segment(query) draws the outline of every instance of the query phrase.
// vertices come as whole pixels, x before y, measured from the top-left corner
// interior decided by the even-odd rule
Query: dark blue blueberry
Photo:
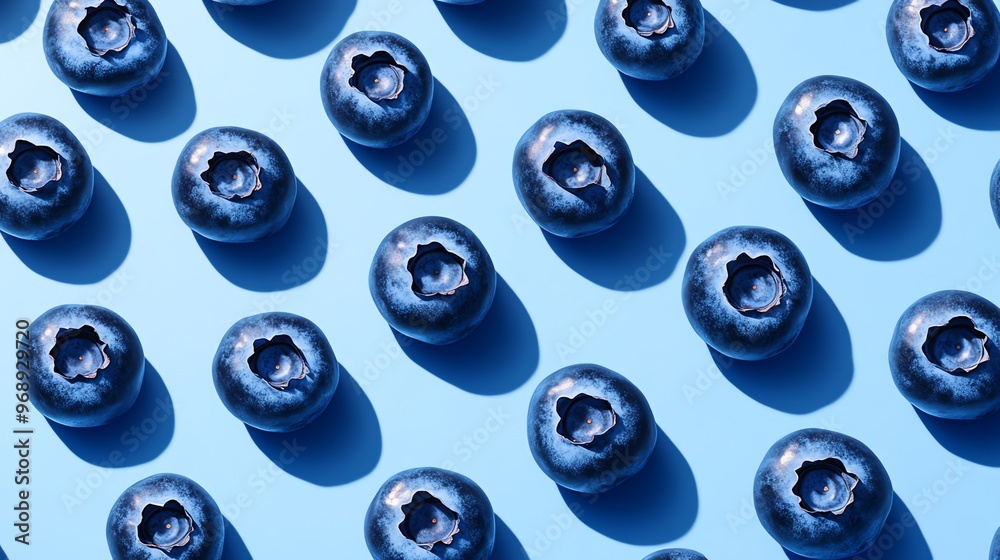
[[[685,312],[693,328],[708,345],[724,355],[741,360],[761,360],[777,354],[792,344],[801,330],[812,304],[813,282],[807,262],[799,249],[784,235],[766,228],[749,226],[738,226],[725,229],[708,238],[695,249],[689,260],[683,277],[682,296]]]
[[[932,91],[949,92],[968,88],[979,82],[992,70],[1000,56],[1000,14],[993,0],[894,0],[890,8],[886,24],[886,32],[889,48],[896,65],[908,80],[921,87]]]
[[[91,201],[94,187],[94,172],[89,155],[76,137],[60,122],[49,116],[32,113],[22,113],[0,121],[0,231],[16,237],[32,240],[47,239],[60,234],[77,222],[87,210]]]
[[[1000,162],[998,162],[992,174],[990,188],[990,195],[991,205],[996,222],[1000,227]]]
[[[599,115],[584,111],[562,110],[545,115],[523,134],[516,147],[513,160],[513,176],[516,192],[526,211],[539,226],[552,234],[563,237],[580,237],[603,231],[618,222],[627,211],[634,197],[635,171],[631,153],[624,138],[614,125]]]
[[[886,470],[873,452],[860,441],[841,433],[819,429],[803,429],[782,438],[769,449],[758,470],[754,482],[754,504],[759,520],[765,529],[780,545],[796,554],[809,558],[834,559],[854,556],[869,548],[876,540],[888,516],[893,500],[892,485]]]
[[[340,372],[338,363],[329,342],[319,327],[307,319],[290,313],[270,312],[247,317],[236,322],[224,336],[215,355],[213,367],[213,380],[220,398],[228,410],[241,421],[257,429],[273,432],[286,432],[300,429],[312,421],[326,409],[339,383]]]
[[[397,227],[384,238],[374,256],[369,275],[370,292],[379,311],[393,329],[411,338],[435,345],[450,344],[466,336],[481,323],[493,302],[497,283],[494,265],[484,246],[471,230],[451,219],[440,217],[424,217],[411,220]]]
[[[989,560],[1000,560],[1000,529],[998,529],[994,537],[989,558]]]
[[[891,181],[896,169],[901,146],[900,131],[896,116],[886,100],[874,90],[859,81],[839,76],[818,76],[802,82],[789,94],[778,111],[773,127],[773,137],[777,160],[786,179],[801,197],[815,204],[836,209],[856,208],[869,203],[885,190]]]
[[[412,137],[426,121],[431,108],[434,80],[427,61],[417,47],[400,35],[388,32],[361,31],[347,36],[334,47],[324,66],[321,79],[322,99],[328,116],[340,133],[353,142],[375,148],[386,148],[400,145]]]
[[[560,369],[542,380],[532,395],[528,410],[527,426],[529,447],[536,462],[544,473],[561,486],[578,492],[599,493],[613,488],[639,472],[648,460],[655,446],[657,435],[657,428],[650,406],[641,391],[625,377],[607,368],[592,364],[577,364]]]
[[[29,330],[30,348],[30,373],[29,398],[39,412],[54,422],[73,427],[90,427],[104,425],[124,414],[136,400],[143,380],[145,359],[142,346],[134,330],[117,314],[105,308],[92,305],[61,305],[48,310],[31,323]]]
[[[603,54],[617,70],[626,75],[643,80],[663,80],[672,78],[686,71],[700,55],[705,41],[705,18],[700,0],[601,0],[598,7],[594,25],[598,45]]]
[[[232,5],[237,6],[249,6],[258,5],[271,2],[273,0],[212,0],[217,3]]]
[[[898,389],[911,404],[930,415],[953,419],[971,419],[984,417],[1000,410],[1000,352],[996,345],[1000,332],[1000,309],[991,302],[973,293],[955,290],[935,292],[922,298],[910,306],[899,319],[889,348],[889,362],[892,375]]]
[[[483,2],[483,0],[436,0],[443,3],[455,4],[458,5],[468,5],[475,4]]]
[[[134,484],[124,491],[112,508],[107,521],[106,532],[112,560],[219,560],[222,556],[225,532],[224,519],[214,499],[197,483],[181,475],[165,473],[151,476]]]
[[[488,560],[492,554],[495,536],[495,521],[493,509],[487,496],[475,482],[458,473],[436,468],[416,468],[401,472],[389,478],[381,487],[368,508],[364,531],[368,547],[374,560]]]
[[[84,93],[101,96],[118,96],[136,87],[145,85],[160,72],[167,54],[167,38],[155,11],[147,0],[55,0],[50,7],[44,29],[43,43],[45,56],[54,74],[69,87]]]
[[[186,145],[178,158],[172,181],[172,196],[177,212],[188,227],[206,238],[223,242],[251,242],[266,238],[279,230],[289,220],[296,197],[297,181],[293,169],[284,151],[272,140],[259,132],[235,127],[218,127],[206,130],[194,136]]]
[[[672,548],[655,552],[645,557],[643,560],[708,560],[705,556],[698,552],[688,549]]]

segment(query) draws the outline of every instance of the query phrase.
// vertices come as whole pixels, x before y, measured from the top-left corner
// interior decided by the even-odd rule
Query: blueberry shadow
[[[170,394],[160,375],[147,359],[145,366],[143,381],[135,403],[124,415],[106,425],[92,428],[75,428],[48,421],[54,432],[75,455],[88,463],[105,468],[122,468],[145,464],[159,457],[170,443],[174,432],[174,408]]]
[[[231,37],[240,43],[267,56],[280,59],[300,58],[322,51],[334,41],[355,9],[357,0],[318,1],[314,0],[282,0],[254,6],[235,6],[217,3],[210,0],[203,0],[206,10],[218,26]]]
[[[974,420],[952,420],[935,417],[913,408],[929,432],[939,444],[950,452],[966,460],[990,467],[1000,467],[1000,413],[996,413],[988,417]]]
[[[658,545],[681,538],[693,527],[698,512],[698,492],[693,472],[687,460],[662,430],[658,428],[657,443],[648,462],[638,474],[609,491],[599,494],[585,494],[559,487],[562,497],[571,511],[586,525],[598,532],[617,541],[634,545]]]
[[[672,129],[684,134],[699,137],[712,137],[721,136],[733,130],[747,118],[755,103],[758,92],[756,77],[747,54],[738,42],[715,17],[705,10],[705,45],[699,57],[687,71],[672,79],[661,81],[640,80],[622,74],[621,79],[635,102],[651,116]]]
[[[218,272],[229,281],[235,285],[248,290],[263,292],[286,290],[310,281],[318,275],[327,259],[328,251],[328,233],[324,214],[316,199],[300,181],[298,185],[296,199],[288,222],[275,235],[259,241],[248,243],[228,243],[211,240],[192,232],[205,255]]]
[[[180,56],[173,45],[169,44],[165,62],[159,74],[144,86],[138,86],[122,96],[112,98],[96,96],[76,91],[72,92],[80,107],[95,120],[104,126],[131,139],[143,142],[162,142],[176,137],[188,130],[194,121],[196,113],[196,101],[192,81]]]
[[[393,330],[398,343],[403,351],[412,361],[439,378],[467,392],[484,395],[496,395],[508,393],[520,387],[533,375],[539,364],[539,345],[536,331],[527,309],[504,279],[498,273],[495,299],[483,322],[467,337],[449,345],[438,346],[415,340]]]
[[[452,31],[462,42],[479,52],[494,58],[511,61],[530,61],[538,58],[547,52],[559,41],[566,29],[568,15],[565,0],[488,0],[476,5],[461,5],[433,2]]]
[[[446,193],[461,185],[471,172],[477,157],[477,147],[474,134],[467,118],[458,100],[435,78],[434,95],[430,112],[427,120],[414,137],[397,147],[384,149],[367,147],[343,138],[344,142],[355,157],[372,175],[388,184],[413,193],[430,195]]]
[[[24,265],[40,275],[57,281],[72,284],[93,284],[105,279],[117,270],[128,254],[131,242],[131,229],[129,217],[120,199],[100,172],[95,169],[93,197],[89,207],[79,221],[57,237],[48,240],[36,241],[24,240],[3,233],[2,237]]]
[[[936,182],[920,155],[907,142],[903,141],[897,171],[888,189],[876,200],[858,209],[846,210],[833,210],[804,201],[806,206],[821,225],[848,251],[858,256],[879,261],[901,260],[918,255],[933,243],[941,229],[942,221],[942,206]]]
[[[981,82],[966,90],[946,93],[927,90],[911,83],[913,90],[928,107],[943,118],[957,125],[976,130],[1000,130],[1000,105],[996,101],[996,93],[1000,88],[1000,63]]]
[[[629,209],[621,221],[603,232],[580,238],[564,238],[543,231],[544,237],[552,249],[567,265],[592,282],[606,288],[623,291],[635,291],[662,283],[673,273],[685,247],[686,237],[681,219],[666,199],[643,172],[636,167],[635,197]]]
[[[339,486],[358,480],[373,471],[379,461],[382,450],[382,435],[377,415],[370,401],[353,377],[341,366],[340,382],[327,409],[311,423],[302,429],[288,433],[266,432],[247,426],[247,430],[258,448],[277,466],[293,476],[320,486]]]
[[[857,0],[774,0],[776,3],[800,9],[812,11],[826,11],[836,9],[853,3]]]
[[[933,560],[933,556],[926,540],[915,518],[898,494],[893,492],[893,503],[885,524],[882,530],[872,546],[859,554],[837,560],[853,560],[875,558],[882,560]],[[789,560],[809,560],[790,551],[782,549]]]
[[[6,0],[0,4],[0,43],[4,43],[15,39],[31,27],[37,16],[40,6],[40,0]],[[0,550],[0,558],[3,558],[3,554]]]
[[[720,372],[743,393],[763,405],[791,414],[808,414],[833,403],[845,393],[852,381],[854,370],[850,335],[846,322],[835,304],[821,284],[814,279],[814,293],[811,308],[800,334],[790,347],[773,357],[758,361],[746,361],[734,360],[709,347],[712,357]]]
[[[496,514],[495,519],[496,526],[494,548],[490,558],[493,560],[529,560],[529,556],[517,537],[513,532],[500,517]]]
[[[228,518],[224,518],[224,539],[222,555],[220,560],[253,560],[253,556],[248,549],[240,535]]]

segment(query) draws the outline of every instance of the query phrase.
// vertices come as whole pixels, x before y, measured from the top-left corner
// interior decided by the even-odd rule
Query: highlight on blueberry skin
[[[225,534],[224,518],[217,504],[205,489],[189,478],[177,474],[163,473],[154,475],[137,482],[124,491],[114,504],[107,519],[106,534],[112,560],[218,560],[222,557]]]
[[[513,161],[513,180],[518,197],[527,212],[540,227],[554,235],[571,238],[589,235],[608,229],[619,221],[628,210],[634,197],[635,170],[629,146],[617,128],[603,117],[586,111],[562,110],[544,115],[523,134],[516,146]]]
[[[1000,227],[1000,162],[998,162],[992,174],[990,185],[990,197],[991,205],[996,222]]]
[[[324,66],[321,78],[321,94],[326,113],[340,134],[355,143],[374,148],[387,148],[400,145],[413,137],[427,119],[432,105],[434,80],[427,60],[415,45],[402,36],[390,32],[362,31],[349,35],[335,45]]]
[[[640,390],[624,376],[607,368],[593,364],[577,364],[560,369],[542,380],[530,399],[527,422],[529,447],[536,462],[543,472],[560,486],[582,493],[600,493],[612,489],[639,472],[647,462],[655,446],[657,435],[657,426],[648,402]]]
[[[804,81],[791,91],[779,109],[773,125],[773,138],[778,163],[787,181],[801,197],[815,204],[835,209],[857,208],[874,200],[888,187],[893,178],[898,162],[901,144],[899,124],[891,106],[878,92],[859,81],[839,76],[818,76]]]
[[[442,345],[453,343],[465,337],[481,323],[491,306],[495,295],[497,279],[493,262],[482,243],[471,230],[456,221],[441,217],[421,217],[406,222],[389,233],[380,244],[373,259],[369,274],[370,293],[381,315],[393,329],[406,336],[429,344]]]
[[[930,415],[951,419],[973,419],[985,417],[1000,410],[1000,352],[996,345],[1000,332],[1000,308],[985,298],[966,291],[948,290],[934,293],[919,299],[904,312],[897,323],[889,348],[889,363],[894,382],[901,393],[912,405]]]
[[[460,474],[443,469],[427,467],[405,470],[391,477],[382,485],[368,508],[365,520],[364,534],[370,553],[375,560],[486,560],[490,558],[494,547],[495,533],[495,519],[492,506],[484,491],[472,480]]]
[[[705,21],[703,8],[699,0],[600,0],[595,18],[594,26],[597,43],[601,51],[610,63],[620,72],[634,78],[645,80],[664,80],[676,77],[690,68],[702,51],[705,38]]]
[[[869,448],[857,439],[837,432],[820,429],[804,429],[792,433],[780,439],[766,452],[754,479],[754,506],[762,526],[783,547],[794,553],[808,558],[835,559],[854,556],[869,548],[876,540],[888,516],[893,500],[893,490],[889,476],[881,462]]]
[[[655,552],[642,559],[644,560],[708,560],[705,556],[698,552],[688,549],[673,548],[671,549],[666,549]]]
[[[951,92],[969,88],[980,82],[995,66],[1000,55],[1000,12],[992,0],[894,0],[890,8],[886,24],[886,33],[890,52],[901,73],[911,82],[925,89],[940,92]]]
[[[804,256],[791,240],[778,232],[766,228],[750,226],[737,226],[725,229],[709,237],[694,250],[688,261],[682,281],[682,300],[687,318],[698,335],[712,348],[729,357],[741,360],[760,360],[776,355],[791,345],[799,335],[812,303],[813,282],[810,270]]]
[[[186,225],[201,236],[215,241],[238,243],[258,241],[274,234],[286,224],[292,212],[297,192],[297,180],[288,157],[278,144],[268,137],[256,131],[235,127],[216,127],[197,133],[185,146],[178,158],[171,182],[173,202],[179,215]]]
[[[44,27],[43,40],[44,53],[49,66],[58,79],[74,90],[93,95],[111,97],[121,95],[152,80],[161,70],[166,58],[168,42],[162,25],[149,0],[55,0],[50,7]]]
[[[19,238],[30,240],[50,239],[66,231],[83,216],[91,202],[94,186],[94,175],[91,160],[85,149],[75,135],[59,121],[49,116],[35,113],[20,113],[12,116],[0,122],[0,225],[0,231]]]
[[[269,312],[244,318],[236,322],[222,338],[213,362],[213,380],[218,395],[228,410],[247,425],[269,432],[287,432],[299,429],[310,423],[326,409],[339,383],[340,368],[328,339],[316,324],[301,316],[282,312]]]
[[[122,317],[110,310],[96,305],[68,305],[56,306],[43,313],[29,326],[30,369],[29,400],[40,413],[54,422],[73,427],[93,427],[107,424],[124,414],[134,403],[139,393],[144,375],[145,359],[142,346],[136,333]]]

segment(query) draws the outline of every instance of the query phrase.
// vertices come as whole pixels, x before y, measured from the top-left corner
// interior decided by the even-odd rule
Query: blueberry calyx
[[[868,125],[866,121],[859,116],[853,107],[847,100],[837,99],[818,107],[815,112],[816,120],[810,127],[810,131],[813,136],[815,146],[835,156],[852,159],[857,156],[861,145],[864,140]]]
[[[78,378],[95,379],[99,371],[108,367],[111,361],[106,351],[107,343],[102,340],[96,330],[90,325],[84,325],[79,328],[60,328],[55,337],[55,343],[49,353],[53,360],[55,373],[70,381],[74,381]]]
[[[47,146],[36,145],[26,140],[18,139],[15,143],[14,150],[7,155],[12,162],[6,172],[9,182],[25,193],[34,193],[49,183],[59,181],[62,176],[62,160],[58,152]]]
[[[576,140],[568,144],[557,141],[554,145],[552,151],[542,166],[543,173],[560,186],[570,192],[580,191],[592,186],[597,186],[607,189],[612,185],[604,157],[597,152],[582,140]]]
[[[411,288],[416,295],[427,298],[438,296],[447,296],[454,295],[458,289],[471,283],[466,273],[466,259],[449,251],[440,243],[435,241],[425,245],[418,244],[415,254],[407,261],[407,271],[411,274],[412,280]]]
[[[723,290],[730,305],[743,314],[764,313],[781,304],[781,300],[788,290],[785,280],[777,266],[767,254],[753,258],[744,252],[726,265],[727,277]]]
[[[387,51],[378,51],[370,56],[362,55],[355,56],[352,62],[353,73],[349,80],[349,85],[365,94],[372,102],[379,103],[386,101],[396,100],[404,89],[404,79],[408,70],[400,64]]]
[[[624,21],[641,36],[647,38],[664,35],[676,26],[672,16],[672,8],[662,0],[628,0],[622,14]]]
[[[170,500],[162,505],[150,503],[143,508],[141,515],[141,521],[137,527],[139,541],[147,547],[155,548],[169,554],[176,548],[187,545],[195,528],[194,520],[182,505],[177,500]]]
[[[86,8],[86,15],[78,26],[78,32],[84,39],[89,49],[94,55],[102,57],[111,52],[121,52],[127,48],[135,36],[136,25],[133,17],[127,8],[113,0],[105,0],[96,6]]]
[[[986,346],[990,339],[985,333],[977,329],[973,320],[966,316],[957,316],[950,319],[946,324],[929,327],[922,350],[927,359],[938,368],[954,375],[965,375],[971,373],[981,364],[991,359]]]
[[[238,152],[215,152],[208,162],[208,169],[199,176],[209,187],[212,193],[228,200],[247,198],[263,187],[260,178],[260,167],[254,155],[246,151]]]
[[[817,461],[804,461],[796,471],[798,478],[792,490],[799,499],[799,506],[805,511],[811,514],[823,514],[842,515],[854,500],[854,490],[860,482],[860,478],[847,470],[842,461],[833,457]]]
[[[590,445],[598,438],[608,433],[617,423],[617,415],[609,401],[582,393],[572,398],[562,396],[556,403],[557,412],[560,418],[556,428],[557,433],[565,439],[576,445],[586,447]]]
[[[273,336],[270,340],[263,338],[255,340],[253,344],[254,350],[247,360],[250,370],[266,382],[273,388],[283,390],[287,388],[292,381],[304,378],[310,371],[305,356],[290,336],[283,334]]]
[[[404,537],[414,542],[421,548],[430,552],[436,544],[450,545],[453,541],[456,534],[460,532],[458,514],[446,506],[436,497],[425,491],[419,491],[414,493],[410,502],[401,506],[404,518],[398,527]]]
[[[947,0],[943,3],[928,6],[920,11],[921,23],[921,31],[927,36],[930,47],[940,52],[951,53],[960,51],[975,34],[971,19],[971,10],[957,0]]]

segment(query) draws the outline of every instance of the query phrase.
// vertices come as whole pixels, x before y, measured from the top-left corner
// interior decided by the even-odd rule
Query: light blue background
[[[232,526],[225,558],[368,558],[361,527],[369,501],[386,477],[414,465],[450,466],[483,486],[501,519],[496,558],[638,558],[665,545],[696,548],[712,559],[786,557],[758,524],[751,505],[752,477],[767,447],[791,430],[813,426],[837,429],[863,440],[883,459],[900,500],[890,520],[900,524],[909,510],[917,522],[884,539],[885,559],[984,559],[1000,518],[1000,419],[958,425],[921,419],[895,389],[887,368],[886,350],[896,318],[912,301],[934,290],[963,287],[1000,302],[998,230],[988,206],[988,179],[1000,153],[1000,112],[996,100],[1000,71],[973,92],[946,96],[917,93],[896,70],[884,42],[885,1],[704,0],[705,9],[724,27],[689,74],[661,86],[625,85],[595,45],[592,26],[596,0],[488,0],[498,6],[479,23],[427,0],[287,1],[287,17],[262,16],[255,27],[201,2],[153,1],[173,46],[162,82],[134,107],[76,96],[49,72],[41,48],[41,24],[49,3],[24,0],[0,7],[0,60],[4,60],[3,115],[32,110],[56,116],[80,137],[108,186],[99,186],[93,212],[63,240],[37,245],[7,239],[0,246],[3,333],[12,338],[15,318],[34,317],[58,303],[89,302],[107,305],[127,319],[139,334],[154,373],[136,410],[104,431],[56,430],[34,413],[31,549],[12,543],[14,490],[10,475],[0,485],[0,544],[12,558],[106,558],[104,523],[110,506],[125,487],[154,472],[180,472],[200,482],[224,507]],[[770,151],[771,119],[787,92],[805,78],[826,73],[850,76],[877,88],[895,108],[906,143],[903,193],[871,224],[856,213],[811,212],[786,184]],[[821,288],[803,338],[785,355],[758,366],[718,367],[685,318],[678,295],[684,262],[693,247],[711,233],[736,223],[769,226],[790,236],[803,251]],[[646,393],[665,437],[641,479],[574,514],[578,499],[563,494],[533,463],[525,439],[525,405],[538,380],[562,366],[589,360],[626,374]],[[427,214],[447,215],[471,227],[487,246],[506,285],[481,332],[452,350],[402,349],[367,294],[370,257],[384,234],[406,219]],[[406,182],[392,187],[373,175],[381,156],[346,145],[323,113],[318,86],[321,66],[336,39],[363,28],[392,30],[410,38],[427,56],[440,87],[431,125],[443,127],[449,137]],[[210,362],[223,332],[240,317],[274,308],[309,316],[326,332],[347,374],[333,407],[310,432],[288,436],[306,449],[290,464],[276,467],[282,440],[251,435],[221,404],[210,381]],[[515,141],[542,113],[565,108],[588,109],[619,125],[645,177],[627,221],[598,239],[549,242],[522,211],[511,184],[510,161]],[[220,124],[261,130],[283,145],[309,194],[295,212],[296,225],[272,243],[232,252],[197,240],[175,214],[168,187],[176,156],[193,133]],[[469,124],[453,131],[443,112],[462,105]],[[661,248],[672,255],[658,270],[646,269],[648,254]],[[134,425],[154,433],[143,443],[120,438]],[[2,444],[0,471],[14,470],[15,451]],[[643,282],[638,292],[615,289],[628,274]],[[168,420],[157,410],[157,399],[174,403]],[[13,396],[0,416],[13,427]],[[830,10],[803,10],[793,4],[827,5]]]

